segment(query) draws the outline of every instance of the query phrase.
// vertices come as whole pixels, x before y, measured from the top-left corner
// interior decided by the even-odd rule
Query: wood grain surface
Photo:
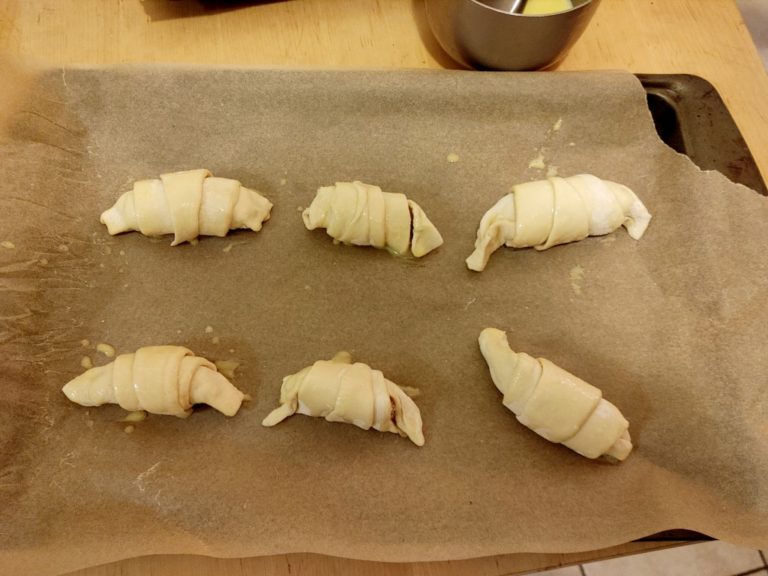
[[[0,4],[0,49],[51,65],[141,62],[172,62],[301,67],[403,68],[424,67],[455,67],[430,35],[422,0],[287,0],[280,2],[245,2],[241,0],[3,0]],[[690,73],[704,77],[716,86],[738,123],[764,175],[768,174],[768,78],[734,0],[605,0],[584,35],[560,66],[559,70],[620,69],[649,73]]]
[[[441,50],[428,29],[422,0],[288,0],[281,2],[258,2],[199,0],[1,0],[0,5],[0,51],[33,62],[56,66],[148,62],[165,62],[310,68],[457,68]],[[622,69],[645,73],[688,73],[702,76],[714,84],[732,112],[765,177],[768,173],[768,76],[733,0],[605,0],[581,40],[559,66],[559,70]],[[123,561],[74,573],[78,576],[154,575],[247,576],[262,574],[287,574],[451,575],[466,574],[494,576],[519,573],[658,548],[671,545],[643,542],[583,554],[551,555],[516,554],[453,562],[390,564],[355,561],[308,554],[297,554],[237,560],[222,560],[189,556],[154,556]]]
[[[458,561],[414,563],[390,563],[359,561],[312,554],[291,554],[257,558],[237,559],[219,559],[197,556],[151,556],[132,559],[70,573],[69,576],[292,576],[364,575],[369,576],[510,576],[516,574],[597,560],[671,547],[680,543],[636,542],[601,550],[576,554],[513,554]]]

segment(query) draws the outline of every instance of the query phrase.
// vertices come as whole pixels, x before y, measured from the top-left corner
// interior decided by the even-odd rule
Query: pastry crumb
[[[86,339],[82,339],[80,342],[81,346],[86,347],[86,348],[90,346],[90,340]]]
[[[240,363],[234,360],[219,360],[214,362],[215,365],[218,371],[228,379],[232,380],[235,376],[235,370],[239,367]]]
[[[332,357],[331,362],[334,362],[346,364],[352,364],[352,358],[351,353],[345,350],[341,350]]]
[[[569,277],[571,282],[571,286],[573,291],[576,295],[582,295],[582,289],[581,282],[584,280],[585,270],[582,266],[578,265],[572,268],[569,273]]]
[[[41,266],[45,266],[48,264],[48,260],[46,258],[42,258],[38,260],[38,262]],[[100,266],[103,267],[103,264]]]
[[[212,326],[208,325],[207,325],[204,330],[205,334],[209,334],[213,333],[214,330]]]
[[[69,251],[69,247],[68,246],[64,244],[60,244],[57,248],[59,251],[65,253]]]
[[[447,155],[446,160],[450,163],[457,163],[460,159],[459,155],[453,152],[452,152]]]
[[[562,126],[563,122],[563,118],[561,116],[555,123],[553,127],[553,131],[556,132],[560,130]]]
[[[147,412],[143,410],[139,410],[137,411],[133,411],[128,413],[120,422],[139,422],[145,420],[147,416]]]
[[[214,336],[211,340],[212,344],[217,345],[220,343],[220,337],[218,336]]]
[[[83,356],[81,359],[80,363],[81,367],[87,370],[88,370],[94,367],[92,360],[89,356]]]
[[[129,425],[124,428],[124,432],[127,434],[128,434],[132,433],[135,429],[136,428],[132,425]]]
[[[101,342],[96,345],[96,351],[110,358],[114,357],[116,352],[114,347],[106,343]]]
[[[400,387],[409,397],[414,398],[418,397],[422,394],[421,393],[420,389],[414,387],[406,386],[401,385]]]
[[[193,246],[197,246],[199,244],[199,240],[198,238],[194,238],[189,241],[189,244]]]
[[[550,165],[547,169],[546,176],[549,178],[554,177],[558,175],[558,167],[553,165]]]
[[[285,178],[281,178],[280,181],[280,185],[285,185],[287,183],[287,179]]]
[[[528,167],[530,168],[542,170],[546,168],[546,165],[543,151],[540,151],[537,157],[536,157],[529,162]]]
[[[124,250],[120,250],[119,253],[120,256],[125,256],[125,252]]]
[[[1,242],[0,241],[0,246],[7,249],[13,249],[16,247],[14,243],[10,241],[6,240]]]

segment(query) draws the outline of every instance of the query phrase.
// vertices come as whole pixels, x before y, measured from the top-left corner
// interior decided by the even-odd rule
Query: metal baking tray
[[[767,197],[768,190],[750,151],[731,115],[714,86],[704,79],[693,75],[669,75],[637,74],[646,91],[648,103],[658,134],[664,142],[675,150],[688,156],[700,168],[706,170],[718,170],[731,180],[749,187]]]
[[[733,181],[747,186],[768,197],[768,190],[750,151],[731,115],[714,86],[704,79],[693,75],[669,75],[637,74],[646,92],[648,105],[658,134],[665,143],[676,151],[687,155],[700,168],[706,170],[718,170]],[[707,536],[692,530],[667,530],[638,540],[643,541],[697,541],[712,540]]]

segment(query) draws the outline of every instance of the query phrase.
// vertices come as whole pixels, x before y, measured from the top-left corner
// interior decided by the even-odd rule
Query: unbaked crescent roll
[[[361,246],[373,246],[377,248],[385,248],[398,255],[406,254],[409,248],[415,257],[421,257],[443,244],[442,237],[420,206],[403,194],[384,192],[377,186],[355,182],[338,182],[333,186],[320,188],[310,206],[303,211],[302,218],[307,229],[325,228],[328,235],[339,242]]]
[[[281,387],[280,406],[269,414],[261,423],[265,426],[274,426],[297,412],[308,416],[323,417],[328,421],[351,423],[365,430],[372,428],[379,431],[396,433],[409,437],[418,447],[424,444],[420,411],[411,398],[398,386],[385,378],[381,372],[361,363],[352,363],[348,352],[341,352],[329,361],[319,361],[295,374],[285,377]]]
[[[487,328],[480,333],[479,342],[481,351],[489,367],[493,382],[503,395],[503,404],[515,414],[521,423],[549,441],[563,444],[583,456],[593,459],[605,455],[621,460],[625,460],[633,448],[628,431],[629,423],[615,406],[603,398],[600,390],[543,358],[536,359],[524,353],[516,353],[510,349],[505,332],[497,329]]]
[[[607,235],[623,225],[631,237],[639,241],[651,220],[651,215],[633,191],[625,186],[587,174],[582,174],[565,178],[556,177],[517,185],[484,214],[479,225],[474,251],[466,260],[468,268],[475,271],[483,271],[492,253],[503,245],[515,248],[533,247],[540,251],[556,245],[581,240],[589,236]]]
[[[224,237],[232,229],[249,228],[254,231],[260,231],[263,222],[269,219],[272,203],[255,191],[244,187],[237,180],[214,177],[207,169],[198,169],[164,174],[158,179],[136,181],[132,190],[123,194],[112,207],[101,214],[100,221],[107,226],[110,235],[136,230],[147,236],[174,234],[173,246],[203,235]]]
[[[236,415],[245,396],[222,375],[218,373],[215,365],[206,359],[194,355],[192,351],[180,346],[150,346],[138,349],[135,353],[119,355],[114,361],[104,366],[92,368],[69,382],[63,388],[64,394],[72,401],[83,406],[100,406],[104,404],[118,404],[127,411],[143,410],[152,413],[185,417],[189,415],[194,404],[207,404],[228,416]]]

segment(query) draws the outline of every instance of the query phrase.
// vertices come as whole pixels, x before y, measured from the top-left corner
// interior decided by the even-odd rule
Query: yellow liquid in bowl
[[[573,8],[572,0],[528,0],[523,11],[523,15],[539,15],[555,13],[565,11]]]

